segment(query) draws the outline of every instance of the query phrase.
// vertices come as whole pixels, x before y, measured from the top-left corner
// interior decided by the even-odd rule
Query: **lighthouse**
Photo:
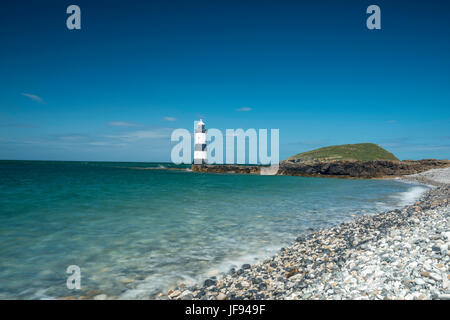
[[[200,121],[196,123],[194,132],[194,159],[193,163],[196,165],[197,164],[206,164],[207,162],[206,138],[206,133],[205,124],[200,118]]]

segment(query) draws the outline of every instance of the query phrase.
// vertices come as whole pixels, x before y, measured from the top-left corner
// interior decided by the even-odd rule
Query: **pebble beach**
[[[412,205],[403,208],[372,215],[356,216],[353,221],[343,223],[334,227],[318,230],[305,237],[300,237],[291,245],[280,249],[279,253],[255,265],[244,264],[240,268],[232,269],[225,275],[208,279],[200,286],[181,286],[158,295],[157,299],[213,300],[294,299],[373,300],[393,299],[398,300],[409,300],[450,299],[450,249],[450,226],[449,219],[450,209],[448,205],[450,198],[450,168],[431,170],[423,173],[402,177],[402,179],[434,186]]]

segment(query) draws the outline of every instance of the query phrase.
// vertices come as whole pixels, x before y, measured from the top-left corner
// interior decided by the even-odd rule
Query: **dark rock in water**
[[[207,279],[206,281],[205,279],[204,286],[207,287],[208,287],[216,285],[217,282],[213,279]]]
[[[239,275],[243,274],[244,272],[245,271],[241,268],[242,269],[237,270],[236,274]]]
[[[270,265],[272,268],[276,268],[277,267],[277,263],[276,262],[272,262],[271,264],[270,262]]]
[[[235,268],[231,268],[229,272],[229,274],[234,274],[236,272]]]
[[[243,264],[242,267],[242,269],[247,270],[245,269],[250,269],[251,268],[250,264]]]
[[[240,165],[225,164],[219,165],[215,164],[213,165],[209,165],[203,164],[205,165],[192,165],[191,169],[194,172],[202,172],[221,173],[225,173],[248,174],[260,174],[261,168],[260,166]]]

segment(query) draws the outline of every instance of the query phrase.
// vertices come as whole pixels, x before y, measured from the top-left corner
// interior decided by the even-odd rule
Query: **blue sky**
[[[209,128],[280,128],[280,159],[296,153],[332,144],[371,142],[379,144],[403,159],[450,158],[450,4],[445,1],[244,1],[77,1],[35,1],[7,0],[0,3],[0,159],[143,161],[170,161],[170,133],[175,128],[192,129],[193,121],[202,116]],[[79,4],[82,16],[82,30],[67,30],[66,25],[66,7],[71,4]],[[371,31],[366,28],[366,7],[375,3],[381,7],[382,29]]]

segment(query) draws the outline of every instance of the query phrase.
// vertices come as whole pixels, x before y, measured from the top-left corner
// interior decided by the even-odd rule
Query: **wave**
[[[410,205],[412,204],[422,196],[429,188],[424,186],[415,186],[404,192],[401,192],[391,196],[393,197],[399,200],[399,205],[404,206]]]
[[[215,278],[220,279],[230,272],[231,268],[239,269],[245,263],[253,264],[263,260],[272,256],[278,252],[282,246],[282,244],[266,247],[250,248],[243,248],[246,253],[237,254],[227,258],[219,263],[213,263],[208,267],[202,270],[198,271],[196,275],[190,275],[186,273],[172,271],[164,275],[150,276],[139,283],[136,287],[125,290],[118,298],[123,300],[136,299],[155,299],[157,294],[166,292],[170,289],[182,284],[189,286],[201,286],[204,281],[209,278]],[[214,257],[205,256],[202,260],[213,261]],[[282,243],[287,246],[292,240]],[[200,260],[196,256],[195,260]]]

